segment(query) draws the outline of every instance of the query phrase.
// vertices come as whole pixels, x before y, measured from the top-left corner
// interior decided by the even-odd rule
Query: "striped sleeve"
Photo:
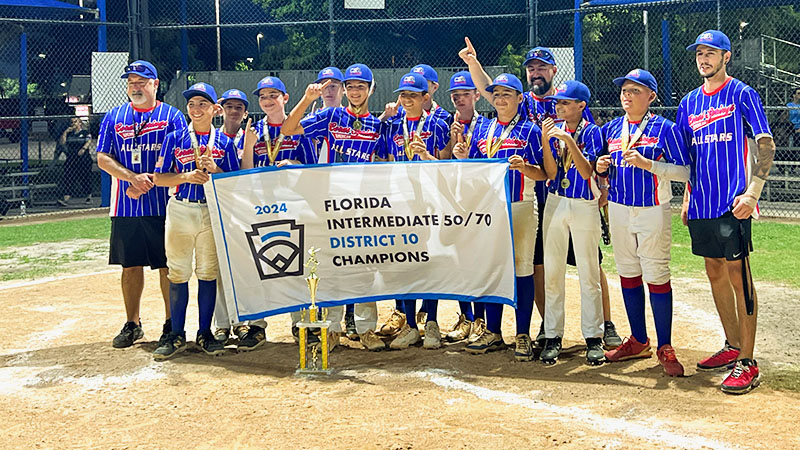
[[[164,140],[157,163],[156,164],[155,173],[171,173],[175,165],[174,152],[174,148],[177,144],[176,139],[179,133],[178,131],[167,134]]]
[[[757,139],[763,136],[772,136],[761,99],[757,91],[748,86],[742,92],[740,96],[740,102],[742,109],[742,113],[752,130],[753,135]]]
[[[688,150],[685,139],[679,131],[678,126],[674,123],[665,120],[663,133],[665,158],[667,162],[678,165],[688,165],[690,161]]]
[[[312,139],[324,139],[327,135],[327,128],[332,118],[332,114],[338,109],[330,107],[317,111],[316,113],[301,120],[300,124],[303,128],[305,135]]]
[[[583,153],[586,158],[589,162],[594,162],[601,153],[603,148],[603,142],[602,135],[600,131],[600,128],[595,125],[591,125],[587,127],[583,141],[584,144]]]
[[[113,150],[113,143],[114,139],[113,132],[113,125],[114,119],[111,115],[117,110],[111,110],[105,114],[100,126],[96,151],[102,153],[110,154],[116,157],[116,156],[112,154]]]

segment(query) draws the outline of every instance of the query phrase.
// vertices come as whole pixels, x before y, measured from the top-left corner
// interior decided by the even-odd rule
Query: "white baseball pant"
[[[218,263],[216,249],[212,232],[208,208],[206,204],[183,202],[173,197],[168,201],[165,228],[165,248],[169,272],[168,279],[175,284],[189,282],[192,272],[192,260],[194,255],[195,273],[200,281],[214,281],[218,275]]]
[[[520,201],[512,203],[512,216],[515,262],[515,273],[517,277],[523,277],[533,275],[533,262],[536,240],[536,233],[538,225],[538,218],[537,209],[535,201]]]
[[[635,207],[609,202],[609,226],[617,269],[620,276],[627,278],[634,278],[640,276],[647,283],[658,285],[666,283],[670,280],[671,224],[671,213],[669,203],[650,207]]]
[[[267,323],[265,319],[259,319],[252,321],[247,321],[234,324],[231,324],[231,322],[226,304],[225,294],[223,288],[222,277],[217,278],[217,293],[214,314],[214,322],[217,328],[222,328],[229,329],[233,326],[248,325],[257,326],[266,329]]]

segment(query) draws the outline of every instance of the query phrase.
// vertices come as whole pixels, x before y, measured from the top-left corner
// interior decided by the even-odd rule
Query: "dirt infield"
[[[798,448],[800,440],[795,428],[800,421],[800,395],[763,386],[745,397],[723,395],[717,388],[724,374],[696,373],[693,363],[722,345],[721,331],[704,281],[675,279],[676,305],[673,340],[688,377],[673,380],[664,376],[655,359],[590,367],[585,365],[580,337],[577,281],[569,279],[566,353],[556,366],[514,362],[511,350],[480,356],[467,355],[457,343],[432,352],[418,347],[403,351],[368,353],[346,338],[332,355],[333,377],[295,377],[296,347],[291,340],[288,315],[269,318],[268,345],[254,352],[208,357],[193,350],[161,364],[150,357],[164,316],[155,273],[148,273],[142,314],[146,337],[131,349],[116,350],[109,343],[121,326],[123,317],[117,271],[30,284],[0,284],[0,384],[0,448],[368,448],[391,449],[472,448],[745,448],[749,447]],[[760,284],[761,310],[757,352],[765,376],[798,360],[798,299],[788,289]],[[612,279],[612,309],[621,335],[628,332],[618,288]],[[444,329],[456,321],[456,302],[442,302],[439,317]],[[506,308],[504,328],[507,343],[513,338],[513,312]],[[196,305],[189,307],[187,335],[192,338],[196,330]],[[391,304],[381,303],[381,319],[389,316]]]

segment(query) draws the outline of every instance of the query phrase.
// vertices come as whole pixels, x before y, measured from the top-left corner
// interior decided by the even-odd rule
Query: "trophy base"
[[[334,372],[334,370],[329,368],[324,370],[322,369],[311,369],[305,368],[307,369],[296,369],[295,375],[326,375],[331,376]]]

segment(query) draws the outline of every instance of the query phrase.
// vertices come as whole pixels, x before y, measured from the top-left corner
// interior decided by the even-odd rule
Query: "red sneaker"
[[[741,350],[731,346],[726,340],[724,347],[710,357],[704,359],[697,363],[697,370],[702,371],[718,371],[730,368],[736,361]]]
[[[649,337],[645,343],[640,343],[632,335],[630,338],[624,340],[621,346],[605,353],[606,359],[610,362],[615,362],[638,358],[648,358],[652,356]]]
[[[658,349],[657,356],[666,374],[672,377],[683,376],[684,374],[684,369],[680,362],[677,359],[674,348],[670,344],[665,344]]]
[[[740,360],[735,363],[734,369],[732,371],[721,384],[721,390],[726,393],[733,394],[744,394],[752,390],[760,384],[760,375],[756,360]]]

